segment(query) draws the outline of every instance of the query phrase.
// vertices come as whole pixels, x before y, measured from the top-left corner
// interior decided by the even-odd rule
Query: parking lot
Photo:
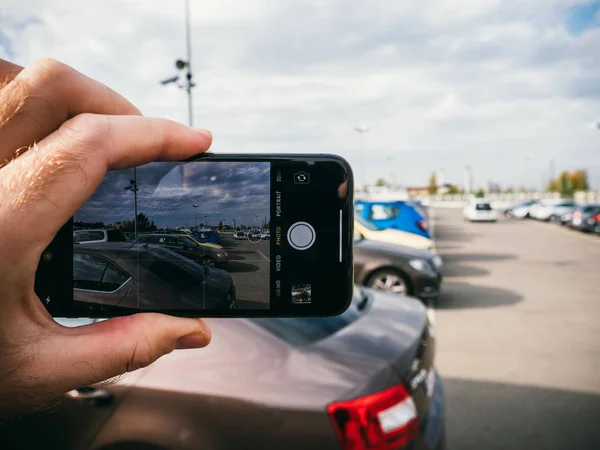
[[[552,224],[499,218],[498,223],[485,224],[463,223],[461,210],[438,208],[432,211],[436,244],[445,261],[445,285],[433,312],[438,331],[437,365],[446,384],[448,449],[503,449],[510,448],[579,449],[598,448],[600,407],[600,314],[598,310],[600,303],[600,238],[571,231]]]
[[[223,233],[221,237],[222,244],[229,254],[229,261],[227,270],[233,279],[237,289],[237,304],[239,309],[265,309],[269,307],[269,290],[270,250],[269,241],[262,241],[255,243],[245,240],[234,240],[232,234]]]

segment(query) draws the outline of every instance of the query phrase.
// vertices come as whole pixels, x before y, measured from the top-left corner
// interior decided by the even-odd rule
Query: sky
[[[270,222],[270,163],[238,162],[233,163],[207,162],[173,163],[157,162],[145,165],[136,169],[138,213],[143,213],[160,228],[190,227],[202,223],[212,226],[218,225],[220,221],[231,226],[234,219],[237,226],[243,225],[261,228],[262,221]],[[110,172],[101,185],[84,206],[76,214],[73,220],[91,223],[102,222],[107,225],[120,221],[128,221],[133,220],[135,208],[133,192],[125,189],[134,177],[133,169]],[[192,205],[198,205],[196,211]]]
[[[303,0],[270,1],[216,0],[191,0],[193,95],[195,125],[212,130],[214,137],[213,152],[339,153],[351,162],[359,184],[381,178],[408,186],[425,186],[432,170],[444,175],[442,181],[462,184],[466,166],[471,166],[475,188],[491,180],[506,186],[540,188],[552,173],[583,168],[588,170],[592,187],[600,189],[600,111],[600,1],[576,0]],[[25,65],[42,56],[56,58],[105,83],[135,103],[145,114],[187,122],[186,93],[174,84],[163,86],[158,82],[176,74],[174,60],[186,56],[183,0],[24,1],[3,0],[0,10],[0,57]],[[355,131],[356,126],[370,131],[361,134]]]

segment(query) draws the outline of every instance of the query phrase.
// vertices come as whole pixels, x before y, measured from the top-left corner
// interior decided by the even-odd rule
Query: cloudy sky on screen
[[[373,182],[378,176],[407,185],[425,185],[431,171],[444,169],[444,181],[462,183],[466,164],[472,166],[475,186],[494,180],[504,185],[538,187],[547,179],[553,161],[555,170],[588,168],[593,186],[600,189],[600,85],[600,1],[557,0],[421,0],[407,1],[309,0],[299,1],[192,0],[192,55],[195,80],[194,99],[195,123],[214,132],[214,152],[329,152],[342,154],[354,165],[357,176]],[[145,114],[187,122],[186,94],[175,85],[161,86],[158,82],[175,74],[174,59],[185,56],[184,4],[182,0],[28,1],[4,0],[0,8],[0,56],[24,65],[41,56],[54,57],[111,86],[139,106]],[[371,130],[360,139],[353,127],[364,123]]]

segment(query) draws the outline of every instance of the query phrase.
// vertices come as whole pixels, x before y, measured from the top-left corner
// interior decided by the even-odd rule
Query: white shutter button
[[[314,229],[311,225],[306,222],[297,222],[292,225],[288,231],[287,236],[288,242],[294,249],[299,250],[305,250],[310,248],[313,244],[316,238],[316,234]]]

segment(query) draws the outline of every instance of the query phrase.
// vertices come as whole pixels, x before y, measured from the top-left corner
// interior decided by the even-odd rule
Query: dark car
[[[134,243],[137,245],[144,245],[149,244],[162,246],[182,255],[191,260],[204,265],[220,267],[226,267],[228,262],[228,255],[225,250],[203,245],[187,237],[174,234],[150,234],[141,237]]]
[[[423,299],[434,298],[439,295],[442,281],[442,258],[425,249],[418,249],[365,239],[359,235],[355,235],[354,242],[354,269],[355,283],[375,289],[413,296]]]
[[[596,204],[586,205],[579,208],[574,212],[569,225],[572,228],[580,231],[600,233],[600,205]]]
[[[235,308],[236,288],[230,275],[222,269],[203,267],[176,253],[159,246],[133,246],[129,243],[88,244],[74,246],[73,255],[73,276],[74,300],[80,309],[98,309],[115,307],[141,309],[226,309]]]
[[[337,318],[206,319],[212,330],[212,343],[204,349],[173,352],[146,368],[126,375],[116,383],[71,391],[48,412],[40,411],[5,422],[0,429],[0,447],[19,450],[48,448],[65,450],[152,449],[192,450],[205,449],[236,450],[240,449],[289,450],[399,449],[430,450],[444,448],[445,401],[442,383],[435,370],[434,361],[436,343],[435,330],[428,321],[424,306],[418,301],[407,298],[402,302],[394,295],[357,288],[351,307]]]

